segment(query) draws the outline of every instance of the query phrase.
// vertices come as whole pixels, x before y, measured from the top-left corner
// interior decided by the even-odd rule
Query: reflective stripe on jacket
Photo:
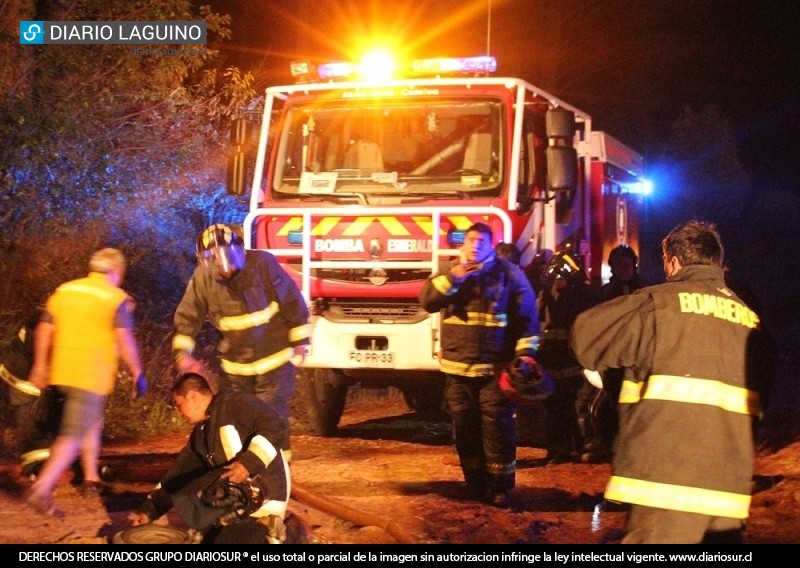
[[[175,332],[172,350],[190,353],[194,349],[195,339],[206,319],[223,335],[218,347],[223,369],[227,374],[253,376],[263,374],[279,367],[292,359],[294,346],[310,343],[309,311],[299,289],[274,256],[264,251],[250,251],[246,252],[245,267],[228,280],[214,279],[203,266],[195,270],[174,316]]]
[[[539,324],[533,292],[525,275],[518,267],[502,258],[486,262],[480,273],[468,278],[458,286],[454,285],[447,272],[431,277],[422,288],[419,297],[421,306],[430,313],[441,311],[441,368],[445,373],[468,377],[493,375],[497,364],[509,363],[515,356],[535,356],[539,345]]]

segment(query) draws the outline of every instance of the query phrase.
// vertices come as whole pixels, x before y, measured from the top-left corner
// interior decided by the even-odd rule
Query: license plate
[[[351,350],[349,353],[349,359],[350,363],[358,367],[379,368],[394,368],[395,364],[394,353],[386,351],[373,351]]]

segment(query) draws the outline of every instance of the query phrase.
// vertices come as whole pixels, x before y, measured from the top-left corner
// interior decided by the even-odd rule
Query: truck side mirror
[[[227,190],[229,194],[239,197],[243,195],[245,191],[245,182],[246,162],[245,155],[240,146],[231,153],[228,161],[227,182]]]
[[[233,147],[228,161],[227,182],[227,193],[238,197],[244,195],[245,191],[245,176],[247,168],[246,157],[244,150],[244,146],[247,142],[249,136],[250,124],[245,118],[237,118],[231,121],[230,130],[230,141]]]
[[[547,186],[550,191],[562,191],[566,192],[575,191],[578,185],[578,163],[577,152],[573,145],[573,139],[575,135],[575,116],[574,112],[559,107],[550,109],[545,114],[546,132],[550,142],[546,150],[547,166]]]
[[[578,185],[578,164],[577,153],[574,147],[560,146],[549,146],[546,151],[547,159],[547,183],[549,191],[575,191]]]

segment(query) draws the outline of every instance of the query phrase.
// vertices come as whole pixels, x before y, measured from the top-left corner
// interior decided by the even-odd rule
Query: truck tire
[[[302,373],[298,373],[297,388],[304,408],[307,428],[312,434],[325,437],[330,437],[336,434],[338,425],[345,406],[348,388],[347,380],[340,370],[316,368],[306,370]]]

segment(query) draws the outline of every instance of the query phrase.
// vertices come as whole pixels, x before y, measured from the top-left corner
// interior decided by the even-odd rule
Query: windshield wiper
[[[446,191],[426,192],[408,192],[392,191],[386,192],[382,191],[369,194],[370,198],[389,196],[391,197],[396,196],[412,199],[446,198],[457,197],[463,199],[473,199],[471,192],[456,190],[444,190]]]

